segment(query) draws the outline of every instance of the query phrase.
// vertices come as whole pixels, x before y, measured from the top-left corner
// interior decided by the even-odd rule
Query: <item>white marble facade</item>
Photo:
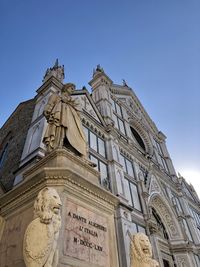
[[[127,229],[132,233],[143,232],[148,235],[152,243],[154,258],[159,262],[161,267],[179,267],[200,267],[199,251],[200,239],[200,215],[199,200],[184,179],[177,176],[166,146],[166,137],[156,126],[143,107],[132,89],[125,85],[116,85],[106,74],[102,68],[98,66],[93,75],[93,79],[89,82],[92,92],[90,96],[86,88],[74,92],[72,96],[80,101],[81,116],[89,147],[90,159],[97,164],[96,169],[101,172],[100,184],[119,198],[120,204],[116,212],[116,228],[118,240],[118,252],[121,267],[129,267],[130,262],[129,251],[129,245],[130,241],[127,235]],[[42,139],[45,131],[46,123],[43,114],[43,108],[51,93],[60,92],[63,82],[55,77],[51,77],[37,90],[35,109],[21,159],[21,167],[35,156],[43,157],[45,149]],[[166,252],[167,257],[163,256]]]

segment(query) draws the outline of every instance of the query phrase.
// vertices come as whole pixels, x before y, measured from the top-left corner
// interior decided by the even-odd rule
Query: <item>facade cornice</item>
[[[53,85],[55,87],[59,90],[61,90],[63,86],[63,82],[62,84],[58,79],[53,76],[52,76],[43,84],[41,84],[43,85],[39,87],[36,91],[38,95],[36,96],[38,97],[43,94],[46,90],[48,88]]]
[[[106,205],[108,209],[112,210],[117,206],[119,202],[118,198],[103,188],[98,184],[92,183],[83,177],[79,176],[77,173],[72,171],[67,168],[59,167],[47,167],[41,169],[39,165],[37,170],[33,169],[32,168],[31,173],[27,174],[26,179],[12,190],[5,194],[0,198],[0,207],[1,211],[0,216],[6,216],[13,212],[22,205],[29,202],[34,199],[39,190],[46,186],[61,187],[68,191],[70,190],[70,193],[79,196],[80,194],[84,196],[91,201],[96,203],[97,207]],[[96,175],[99,172],[95,171]]]
[[[97,122],[92,119],[88,114],[83,112],[82,117],[82,121],[83,125],[87,127],[91,130],[95,132],[98,136],[104,139],[105,139],[105,136],[106,138],[108,134],[107,133],[105,130],[105,126],[104,128],[101,124],[97,124]]]

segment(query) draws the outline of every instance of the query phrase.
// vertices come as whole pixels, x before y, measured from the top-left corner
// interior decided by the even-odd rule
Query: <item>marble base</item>
[[[59,149],[54,151],[41,160],[24,174],[24,180],[8,193],[2,196],[0,200],[1,208],[2,224],[4,228],[0,237],[0,266],[5,267],[18,266],[22,267],[25,266],[22,253],[23,236],[26,228],[33,218],[33,203],[39,191],[46,186],[55,188],[59,194],[63,204],[62,209],[62,226],[60,233],[58,244],[59,252],[59,262],[58,266],[101,267],[119,267],[116,240],[116,233],[114,219],[115,211],[118,204],[118,200],[111,193],[99,186],[99,174],[89,163],[76,156],[64,149]]]

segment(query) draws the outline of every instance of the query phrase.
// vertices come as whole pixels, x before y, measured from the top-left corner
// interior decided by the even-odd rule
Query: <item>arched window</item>
[[[141,148],[145,151],[146,149],[145,150],[145,145],[142,139],[136,130],[132,127],[130,127],[131,131],[133,135],[133,136]]]

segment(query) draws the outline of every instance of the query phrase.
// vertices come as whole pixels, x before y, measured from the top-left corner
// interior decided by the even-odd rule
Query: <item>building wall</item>
[[[15,172],[18,169],[20,160],[28,130],[30,125],[35,103],[33,99],[19,104],[19,105],[7,121],[2,127],[0,131],[0,180],[3,186],[6,191],[12,189],[13,183],[15,176]]]

